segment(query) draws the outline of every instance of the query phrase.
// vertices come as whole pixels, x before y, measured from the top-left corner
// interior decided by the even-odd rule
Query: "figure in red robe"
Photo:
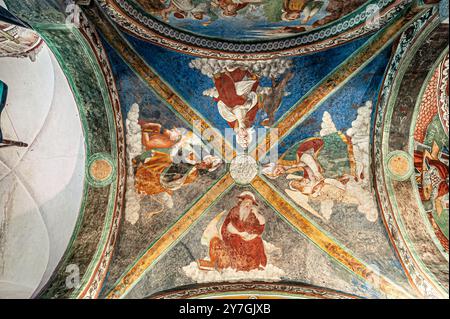
[[[243,192],[238,198],[240,203],[231,209],[220,227],[217,218],[208,226],[204,236],[208,237],[210,260],[198,260],[199,269],[206,270],[215,270],[232,269],[247,272],[253,270],[264,270],[267,264],[267,258],[264,247],[264,243],[261,237],[265,228],[265,219],[258,211],[255,196],[249,192]]]
[[[245,128],[251,127],[254,121],[258,108],[258,101],[256,91],[259,85],[258,77],[247,70],[239,68],[232,71],[218,74],[214,76],[214,81],[217,92],[215,94],[214,99],[218,104],[219,112],[233,129],[240,127]]]
[[[231,128],[236,132],[238,144],[245,148],[251,143],[251,133],[250,131],[253,126],[256,116],[261,104],[257,91],[260,83],[258,76],[243,68],[238,67],[224,72],[219,73],[214,76],[214,81],[215,87],[205,92],[205,95],[213,97],[217,104],[218,110],[220,114],[228,123]]]

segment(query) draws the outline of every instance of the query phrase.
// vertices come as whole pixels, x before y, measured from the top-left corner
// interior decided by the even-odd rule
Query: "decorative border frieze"
[[[96,0],[104,12],[114,21],[126,30],[138,37],[156,44],[164,46],[181,52],[200,56],[233,59],[272,59],[277,57],[308,54],[327,49],[366,35],[382,28],[397,18],[401,12],[411,5],[412,0],[378,0],[371,1],[354,12],[342,18],[323,27],[292,37],[254,42],[240,42],[209,38],[179,30],[153,17],[138,7],[125,0]],[[370,15],[367,6],[376,4],[380,9],[380,16],[377,24],[366,23]]]

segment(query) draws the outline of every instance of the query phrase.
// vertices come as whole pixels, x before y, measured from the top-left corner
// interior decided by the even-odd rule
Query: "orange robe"
[[[294,12],[301,13],[305,7],[307,3],[307,1],[305,0],[284,0],[283,3],[283,7],[284,11],[289,12]]]
[[[174,192],[166,188],[161,184],[161,176],[167,168],[169,168],[173,163],[169,154],[162,152],[153,150],[154,154],[146,163],[140,164],[136,172],[135,179],[135,189],[139,194],[152,195],[163,193],[165,192],[171,195]],[[183,184],[184,185],[190,184],[195,180],[198,174],[196,169],[193,173],[189,173],[189,175]]]
[[[265,253],[263,241],[261,237],[266,225],[261,225],[254,213],[250,213],[246,220],[241,220],[239,214],[239,206],[236,206],[230,211],[223,224],[221,230],[222,240],[217,237],[211,240],[210,247],[210,251],[211,261],[216,262],[216,268],[220,270],[227,268],[231,268],[237,271],[250,271],[255,269],[264,268],[267,264],[267,257]],[[259,235],[255,239],[246,241],[240,236],[229,232],[227,228],[230,223],[240,232],[246,232],[252,234]]]

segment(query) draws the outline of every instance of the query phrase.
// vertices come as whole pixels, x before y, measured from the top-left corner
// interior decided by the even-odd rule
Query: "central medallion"
[[[255,159],[248,155],[240,155],[235,158],[231,161],[230,168],[230,172],[231,176],[235,181],[237,183],[243,185],[250,184],[257,175],[258,173],[258,165]]]

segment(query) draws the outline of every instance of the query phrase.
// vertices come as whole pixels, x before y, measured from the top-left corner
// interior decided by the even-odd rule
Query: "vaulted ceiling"
[[[84,138],[84,186],[80,182],[81,209],[69,242],[57,266],[53,260],[34,295],[44,298],[221,298],[225,297],[330,298],[448,298],[448,39],[448,2],[399,0],[310,1],[296,0],[99,0],[70,2],[54,0],[5,0],[9,12],[33,28],[51,50],[64,73],[77,105]],[[58,140],[74,133],[60,131],[52,140]],[[15,90],[10,79],[0,77],[10,90]],[[60,221],[70,233],[70,218]],[[2,113],[3,135],[9,134]],[[21,102],[6,104],[8,112]],[[73,216],[74,208],[67,208],[67,216]],[[0,242],[1,247],[14,247],[7,242]]]

